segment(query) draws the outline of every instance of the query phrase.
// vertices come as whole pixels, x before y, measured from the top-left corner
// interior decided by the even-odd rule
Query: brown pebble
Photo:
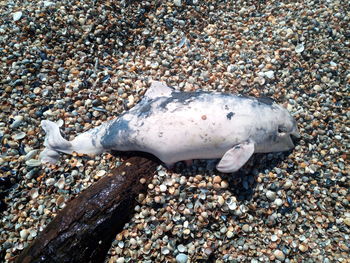
[[[222,189],[225,189],[229,187],[229,185],[227,181],[222,181],[220,185]]]
[[[215,176],[213,180],[214,185],[216,183],[221,183],[222,180],[220,176]]]
[[[142,184],[146,183],[146,179],[144,178],[140,178],[140,183]]]
[[[298,247],[301,252],[306,252],[308,250],[308,246],[305,244],[300,244],[299,247]]]

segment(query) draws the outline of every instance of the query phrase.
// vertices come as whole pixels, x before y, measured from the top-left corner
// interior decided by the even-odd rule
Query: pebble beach
[[[159,166],[146,194],[140,194],[133,218],[116,237],[106,259],[105,263],[142,262],[146,263],[159,262],[187,263],[194,262],[302,262],[313,263],[350,262],[350,167],[349,163],[350,135],[350,4],[345,1],[332,0],[296,1],[209,1],[197,0],[111,1],[83,0],[73,1],[0,1],[0,251],[0,262],[12,262],[70,200],[121,164],[122,160],[108,153],[97,156],[76,156],[63,155],[57,165],[42,165],[38,155],[44,147],[44,133],[40,126],[41,120],[47,119],[58,122],[65,137],[71,140],[78,134],[116,117],[136,105],[149,87],[152,80],[158,80],[181,91],[201,90],[270,97],[286,107],[296,118],[301,137],[292,152],[257,154],[239,171],[233,174],[223,174],[216,171],[214,161],[195,160],[191,168],[179,162],[173,170]]]

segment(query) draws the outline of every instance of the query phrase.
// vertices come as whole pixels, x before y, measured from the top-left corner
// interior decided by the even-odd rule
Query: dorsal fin
[[[146,97],[152,99],[159,97],[165,97],[170,96],[170,95],[173,91],[173,89],[167,86],[163,83],[159,81],[153,81],[151,84],[150,88],[146,91],[145,96]]]

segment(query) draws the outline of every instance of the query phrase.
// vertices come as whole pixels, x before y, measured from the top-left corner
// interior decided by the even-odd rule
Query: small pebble
[[[167,190],[167,186],[163,184],[161,184],[160,187],[159,187],[161,192],[166,192]]]
[[[276,193],[272,191],[268,190],[266,193],[266,197],[271,201],[274,201],[276,198]]]
[[[274,253],[273,253],[276,258],[277,259],[281,261],[284,261],[285,260],[285,256],[283,252],[280,250],[275,250]]]
[[[30,233],[27,229],[24,229],[20,231],[20,235],[21,239],[26,240],[28,236]]]
[[[173,1],[175,5],[175,6],[180,7],[181,7],[182,3],[182,1],[180,0],[173,0]]]
[[[187,263],[188,261],[188,256],[186,254],[180,253],[176,256],[176,262],[179,263]]]
[[[46,180],[45,183],[47,186],[50,186],[55,184],[55,179],[54,178],[50,178]]]
[[[36,167],[41,166],[41,161],[36,159],[30,159],[26,161],[26,165],[30,167]]]
[[[21,18],[23,14],[21,11],[20,11],[13,13],[13,21],[15,22],[21,19]]]

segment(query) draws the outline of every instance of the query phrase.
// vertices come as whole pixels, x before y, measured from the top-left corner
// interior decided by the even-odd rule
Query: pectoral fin
[[[254,143],[251,141],[247,141],[247,142],[236,145],[232,148],[226,152],[217,165],[217,170],[224,173],[229,173],[234,172],[238,170],[247,162],[254,152]]]

